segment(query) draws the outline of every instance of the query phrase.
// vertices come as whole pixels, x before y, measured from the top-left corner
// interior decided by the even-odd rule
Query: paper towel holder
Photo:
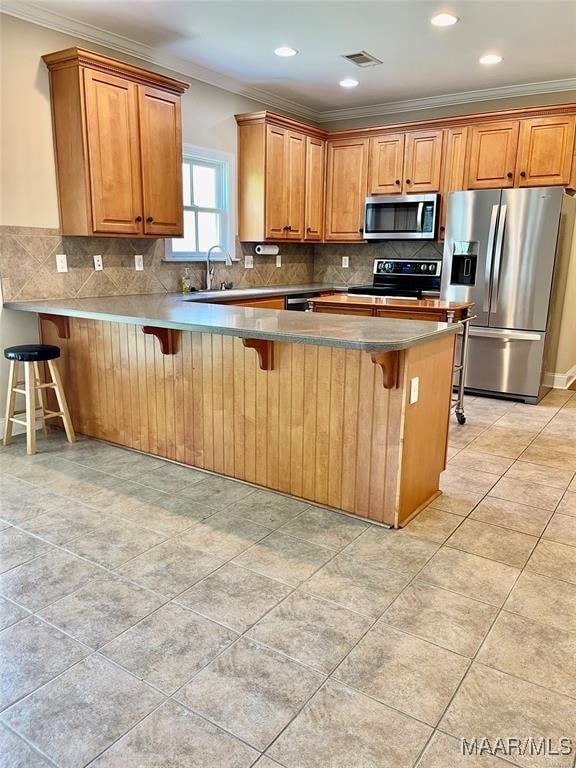
[[[274,256],[279,254],[279,246],[271,244],[257,244],[255,247],[255,253],[258,255],[267,255]]]

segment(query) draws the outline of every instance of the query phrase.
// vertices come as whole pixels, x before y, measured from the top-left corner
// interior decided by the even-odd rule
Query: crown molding
[[[377,117],[405,112],[418,111],[501,99],[572,91],[576,91],[576,78],[571,78],[507,86],[391,102],[365,106],[330,110],[318,110],[244,83],[232,77],[201,66],[182,58],[163,53],[153,47],[56,13],[46,8],[24,0],[2,0],[1,12],[43,27],[106,47],[110,49],[252,100],[260,104],[307,120],[320,125],[337,121]]]
[[[363,107],[330,110],[319,113],[318,122],[323,123],[359,118],[374,117],[405,112],[417,111],[477,102],[484,102],[506,98],[572,91],[576,91],[576,77],[558,80],[498,87],[486,89],[385,103]]]

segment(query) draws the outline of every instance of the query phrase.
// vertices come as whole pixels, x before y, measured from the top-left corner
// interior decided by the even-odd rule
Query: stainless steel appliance
[[[307,292],[305,293],[285,296],[285,309],[295,311],[310,311],[309,300],[319,293]]]
[[[373,285],[352,286],[348,288],[348,293],[358,295],[401,296],[412,298],[422,298],[422,296],[438,296],[441,282],[442,261],[430,259],[420,260],[382,259],[375,259],[373,269]]]
[[[365,209],[363,235],[365,240],[406,239],[427,239],[432,240],[436,239],[439,204],[439,195],[435,194],[394,195],[376,195],[367,197],[365,201]]]
[[[441,299],[451,301],[462,300],[473,301],[476,318],[471,322],[468,366],[465,384],[467,389],[483,393],[498,394],[536,403],[545,390],[542,386],[543,363],[551,293],[563,211],[576,205],[576,201],[559,187],[455,192],[449,195],[441,288]]]

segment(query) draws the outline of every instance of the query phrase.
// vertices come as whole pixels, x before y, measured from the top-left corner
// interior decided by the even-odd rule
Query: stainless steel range
[[[442,260],[428,260],[375,259],[373,270],[373,285],[350,286],[347,293],[356,295],[387,296],[401,296],[411,298],[422,298],[422,296],[439,296],[441,281]]]

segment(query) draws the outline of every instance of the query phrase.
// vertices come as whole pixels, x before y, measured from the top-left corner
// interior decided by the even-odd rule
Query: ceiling
[[[3,0],[4,11],[123,51],[313,119],[320,122],[349,117],[519,95],[576,89],[576,2],[572,0],[458,0],[446,3],[434,0],[184,0],[48,0],[32,2],[20,0]],[[346,61],[341,55],[365,50],[383,61],[383,65],[362,69]],[[429,20],[436,12],[449,10],[461,18],[460,24],[447,28],[431,27]],[[477,61],[485,52],[497,52],[505,58],[502,63],[488,68]],[[278,58],[272,50],[280,45],[290,45],[300,51],[294,58]],[[343,89],[337,84],[343,77],[353,77],[361,82],[356,89]]]

